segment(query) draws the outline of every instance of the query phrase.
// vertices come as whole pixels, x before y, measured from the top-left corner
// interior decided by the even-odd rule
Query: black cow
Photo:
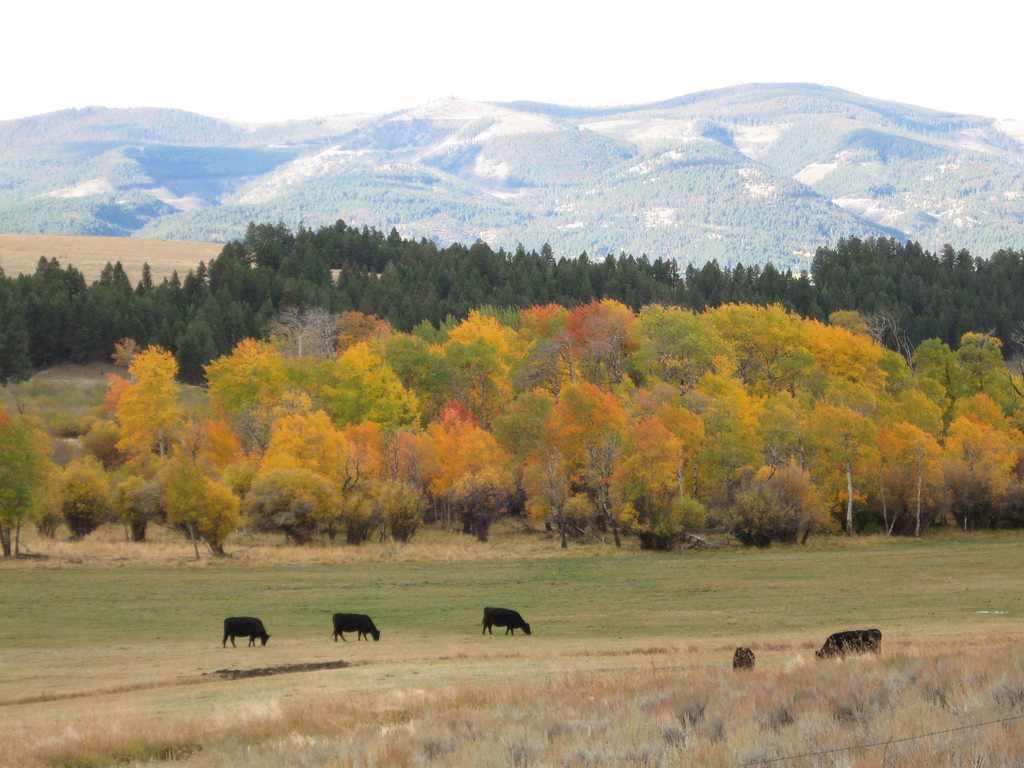
[[[249,647],[255,646],[255,641],[258,637],[264,647],[271,637],[266,631],[262,622],[259,618],[247,617],[232,617],[224,619],[224,633],[222,647],[226,647],[229,637],[233,647],[237,647],[235,643],[235,637],[249,637]]]
[[[733,659],[733,670],[746,669],[753,669],[755,666],[755,654],[750,648],[742,647],[736,647]]]
[[[482,633],[493,634],[492,626],[506,627],[506,634],[514,634],[515,629],[521,629],[528,635],[532,634],[530,626],[517,611],[503,608],[485,607],[482,622],[483,628]]]
[[[864,630],[853,630],[838,632],[829,636],[820,650],[816,651],[817,658],[843,657],[848,654],[881,653],[881,631],[877,629],[866,629]]]
[[[335,613],[333,617],[334,641],[337,642],[339,635],[344,642],[344,632],[358,632],[357,640],[361,640],[368,636],[372,636],[375,641],[379,641],[381,633],[368,615],[343,613]]]

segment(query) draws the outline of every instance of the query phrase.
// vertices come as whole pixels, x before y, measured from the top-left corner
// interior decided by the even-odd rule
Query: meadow
[[[390,544],[301,548],[238,536],[228,542],[229,559],[193,561],[187,543],[166,530],[144,545],[124,543],[117,527],[106,527],[81,543],[29,539],[28,549],[49,558],[0,565],[0,763],[78,766],[139,764],[248,765],[732,765],[827,744],[846,744],[1018,713],[1024,705],[1023,657],[1012,644],[1024,627],[1024,539],[1017,534],[935,535],[922,540],[828,537],[799,546],[651,554],[593,544],[562,552],[548,535],[506,520],[487,543],[432,528],[406,548]],[[933,765],[1015,765],[1024,752],[1024,724],[892,747],[886,765],[916,765],[927,756],[957,754],[964,760]],[[877,625],[884,633],[882,658],[818,663],[812,653],[832,630]],[[272,635],[266,648],[221,649],[221,620],[228,615],[259,615]],[[368,611],[384,633],[380,642],[331,642],[331,611]],[[534,628],[533,637],[480,636],[483,605],[517,607]],[[230,679],[215,672],[337,661],[352,665],[342,669]],[[758,655],[758,670],[745,676],[728,668],[735,645],[750,645]],[[822,758],[812,765],[881,765],[879,754]],[[962,747],[986,759],[968,763]]]
[[[33,273],[40,257],[57,258],[63,266],[72,265],[82,272],[88,284],[97,279],[106,264],[120,261],[133,285],[140,278],[144,264],[149,263],[156,283],[176,270],[182,277],[202,260],[208,262],[220,253],[222,244],[192,241],[154,240],[98,236],[0,234],[0,268],[9,276]]]

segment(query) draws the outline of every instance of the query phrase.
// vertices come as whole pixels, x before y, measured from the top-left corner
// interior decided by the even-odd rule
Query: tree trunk
[[[621,541],[618,522],[613,515],[609,515],[611,522],[615,546],[618,548],[621,548]]]
[[[847,535],[853,536],[853,493],[852,466],[851,462],[846,462],[847,491],[848,495],[847,501],[846,518],[846,523]]]
[[[194,547],[194,553],[196,561],[200,560],[200,555],[198,546],[198,542],[194,528],[194,524],[190,523],[187,526],[188,533]]]
[[[144,519],[140,520],[133,520],[129,527],[132,542],[144,542],[146,539],[147,521]]]
[[[14,555],[17,557],[20,555],[20,539],[21,521],[19,520],[16,525],[15,530]]]
[[[560,547],[563,549],[567,549],[566,521],[563,512],[559,516],[560,542]]]
[[[887,535],[891,536],[892,531],[892,527],[890,527],[887,514],[887,501],[886,499],[884,477],[881,481],[880,486],[882,506],[883,516],[883,522]],[[896,523],[894,519],[893,524]]]
[[[921,519],[922,481],[923,483],[923,472],[919,471],[917,484],[916,501],[915,537],[920,537]]]
[[[2,544],[3,557],[10,558],[12,555],[11,539],[10,530],[7,526],[0,525],[0,544]]]

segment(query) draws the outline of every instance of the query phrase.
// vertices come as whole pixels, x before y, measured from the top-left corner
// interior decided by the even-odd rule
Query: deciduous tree
[[[0,543],[5,559],[20,553],[20,527],[36,513],[49,471],[49,442],[45,434],[25,417],[12,417],[0,406]]]
[[[149,347],[134,358],[129,370],[133,381],[118,398],[116,409],[117,419],[121,429],[121,437],[117,444],[118,449],[129,455],[135,461],[142,461],[155,451],[162,458],[169,453],[174,433],[181,419],[181,410],[179,400],[179,386],[176,381],[177,364],[172,354],[159,347]]]

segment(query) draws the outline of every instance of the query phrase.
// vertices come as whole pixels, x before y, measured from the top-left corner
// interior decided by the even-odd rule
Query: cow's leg
[[[235,648],[237,647],[234,635],[231,635],[230,638],[233,648]]]
[[[483,625],[482,634],[482,635],[488,633],[489,629],[490,629],[490,625],[485,622]]]
[[[225,634],[222,641],[222,648],[226,648],[226,644],[228,639],[228,635],[226,634]]]
[[[333,635],[334,642],[337,642],[338,640],[338,633],[336,630]]]
[[[249,635],[249,640],[248,647],[254,647],[256,638],[254,635]]]
[[[341,638],[343,642],[347,642],[347,641],[344,636],[344,632],[342,631],[339,632]]]

